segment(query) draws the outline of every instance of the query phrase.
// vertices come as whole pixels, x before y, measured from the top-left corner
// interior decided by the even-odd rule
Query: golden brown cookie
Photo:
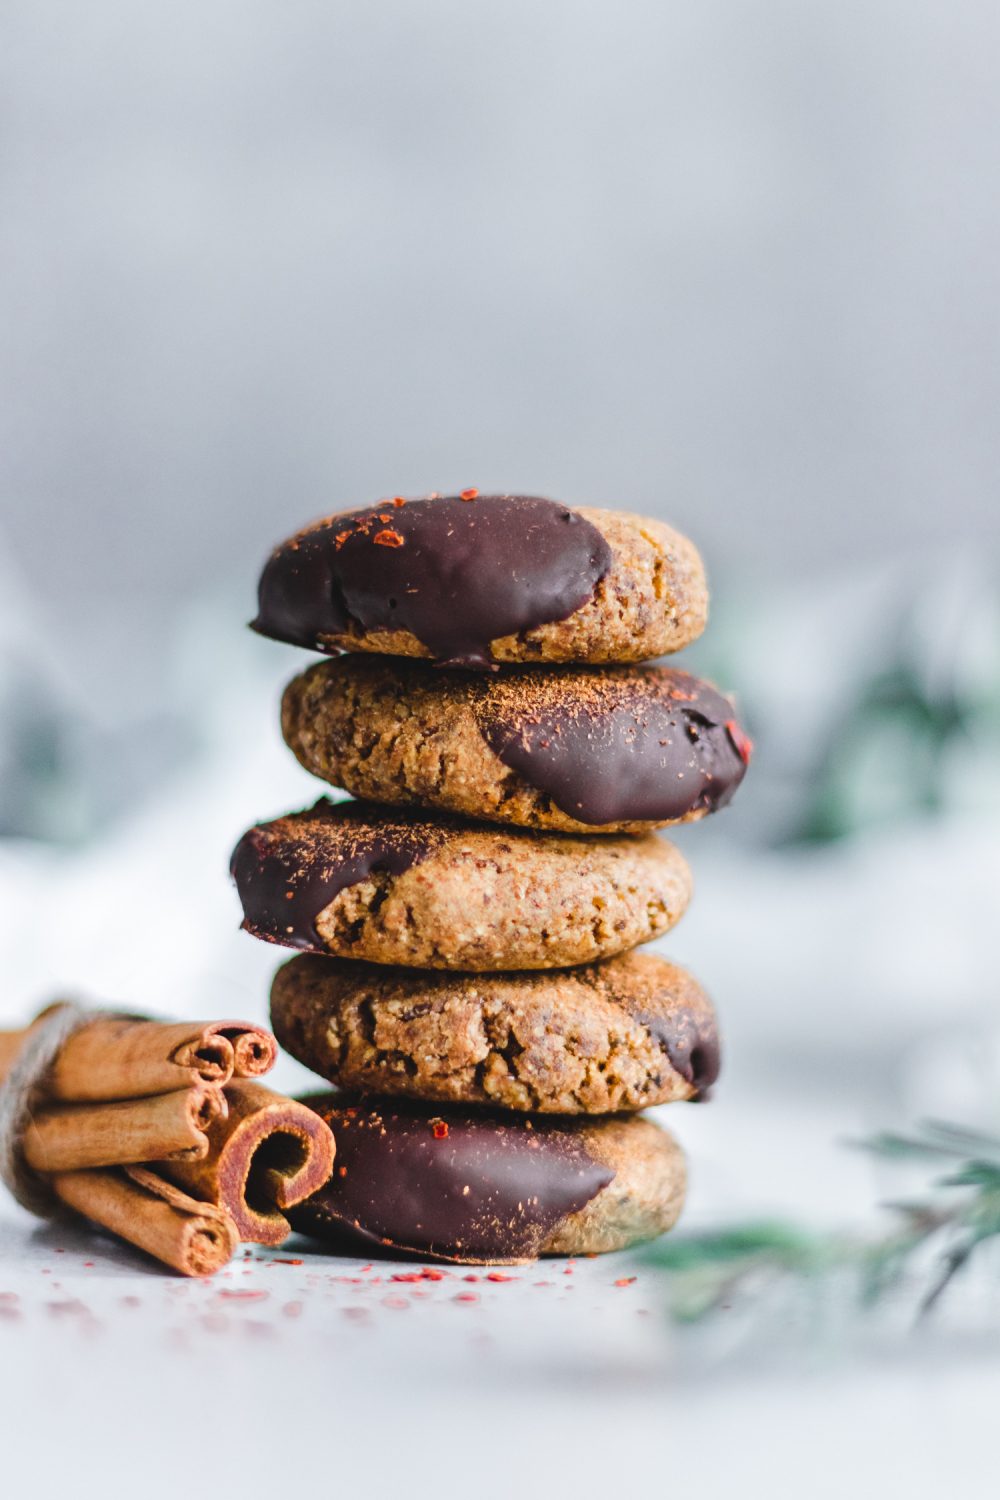
[[[389,967],[302,953],[277,970],[271,993],[271,1024],[281,1046],[299,1061],[337,1086],[381,1094],[559,1114],[628,1112],[704,1094],[717,1077],[719,1049],[714,1011],[700,986],[685,971],[656,956],[634,952],[571,970],[457,974]]]
[[[375,1246],[461,1264],[524,1264],[543,1254],[578,1255],[617,1250],[655,1238],[674,1225],[683,1205],[686,1177],[683,1153],[670,1135],[645,1118],[608,1116],[586,1120],[531,1117],[426,1105],[413,1101],[336,1093],[303,1099],[331,1126],[337,1142],[336,1167],[328,1183],[304,1203],[285,1212],[295,1229],[347,1249],[368,1251]]]
[[[706,683],[677,670],[654,666],[506,666],[494,674],[441,670],[427,663],[354,654],[314,665],[290,683],[283,698],[282,723],[285,740],[306,770],[360,797],[395,805],[418,805],[508,824],[573,832],[641,832],[702,817],[728,804],[745,773],[752,746],[737,721],[732,703]]]
[[[391,501],[318,521],[277,548],[262,572],[255,630],[270,637],[325,652],[362,651],[432,658],[440,664],[484,669],[498,662],[633,662],[679,650],[702,633],[707,617],[707,591],[701,561],[693,545],[665,524],[622,511],[570,507],[539,497],[469,493],[457,496]]]
[[[333,804],[322,798],[313,808],[250,829],[235,849],[230,867],[244,907],[244,929],[277,944],[379,963],[467,971],[561,967],[605,958],[663,934],[681,917],[690,896],[690,872],[680,852],[656,835],[585,838],[508,829],[359,802]]]

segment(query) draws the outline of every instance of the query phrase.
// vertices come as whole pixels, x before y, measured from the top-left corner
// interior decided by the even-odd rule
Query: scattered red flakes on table
[[[134,1296],[125,1296],[120,1299],[122,1306],[131,1307],[141,1306],[141,1299]]]
[[[467,1282],[478,1282],[480,1278],[474,1274],[470,1274],[463,1277],[462,1279]]]
[[[478,489],[474,488],[461,491],[461,499],[465,501],[471,501],[478,497]]]
[[[472,1293],[459,1293],[452,1300],[461,1303],[474,1303],[478,1301],[478,1294]]]
[[[572,1267],[567,1267],[562,1274],[567,1275],[571,1275],[575,1273]]]
[[[404,546],[404,537],[389,527],[375,534],[373,540],[375,544],[396,548]]]
[[[395,1274],[390,1277],[390,1281],[395,1282],[415,1283],[419,1282],[423,1279],[421,1272],[412,1272],[414,1273]]]
[[[533,1284],[536,1287],[547,1287],[552,1284],[546,1281]]]
[[[303,1307],[303,1303],[296,1301],[286,1303],[282,1309],[285,1316],[292,1317],[297,1317],[302,1313]]]
[[[368,1272],[373,1269],[373,1265],[374,1264],[370,1263],[360,1269],[362,1273]]]
[[[382,1305],[389,1308],[400,1309],[404,1309],[409,1307],[409,1303],[405,1298],[395,1297],[382,1298]]]
[[[302,1265],[303,1263],[302,1259],[274,1258],[271,1263],[276,1264],[298,1265]]]
[[[514,1277],[501,1273],[489,1273],[485,1279],[491,1282],[508,1282],[519,1281],[521,1277]]]
[[[633,1284],[637,1279],[637,1277],[634,1276],[630,1277],[617,1279],[613,1284],[617,1287],[624,1287]]]
[[[268,1298],[270,1294],[264,1290],[240,1290],[222,1289],[216,1295],[216,1300],[223,1301],[254,1301]]]
[[[0,1293],[0,1304],[11,1304],[19,1302],[19,1295],[11,1292]]]

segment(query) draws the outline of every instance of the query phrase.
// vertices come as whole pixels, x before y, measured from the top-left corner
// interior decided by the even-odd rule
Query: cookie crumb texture
[[[301,1063],[340,1087],[387,1095],[499,1106],[512,1110],[562,1114],[598,1114],[626,1111],[699,1096],[716,1081],[719,1052],[715,1015],[707,998],[692,976],[658,956],[631,953],[593,965],[550,973],[446,975],[301,954],[278,970],[271,991],[271,1025],[281,1045]]]
[[[637,662],[682,649],[701,633],[707,620],[708,596],[703,566],[694,545],[666,524],[623,511],[563,506],[536,496],[482,495],[466,505],[457,497],[410,501],[394,512],[381,505],[322,519],[277,548],[262,573],[256,631],[325,652],[358,651],[431,658],[441,663],[485,669],[495,662]],[[386,546],[388,524],[397,540]]]
[[[282,704],[282,728],[286,742],[306,770],[358,797],[397,806],[425,806],[501,823],[565,832],[636,833],[701,818],[729,803],[746,771],[750,745],[737,722],[732,703],[710,685],[677,670],[653,666],[506,666],[497,673],[445,672],[427,663],[351,655],[315,664],[287,685]]]
[[[662,935],[680,919],[691,895],[691,874],[680,852],[658,836],[589,839],[496,828],[444,816],[432,817],[357,802],[332,806],[322,798],[315,808],[252,829],[237,846],[232,864],[250,933],[281,944],[384,964],[469,971],[560,968],[605,958]]]
[[[635,1117],[603,1117],[595,1120],[537,1119],[340,1093],[303,1099],[332,1127],[338,1143],[338,1167],[323,1189],[287,1213],[294,1228],[348,1250],[378,1246],[460,1264],[524,1264],[542,1254],[585,1254],[616,1250],[657,1237],[676,1222],[686,1192],[684,1159],[675,1141],[650,1121]]]

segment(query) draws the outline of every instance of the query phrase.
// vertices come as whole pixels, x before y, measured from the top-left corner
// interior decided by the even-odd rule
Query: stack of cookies
[[[231,862],[250,933],[302,952],[279,970],[272,991],[272,1024],[282,1046],[337,1088],[308,1100],[335,1132],[337,1164],[328,1185],[289,1214],[296,1228],[351,1248],[385,1247],[458,1262],[517,1264],[543,1253],[589,1253],[621,1248],[659,1234],[674,1224],[684,1199],[684,1160],[673,1138],[638,1112],[651,1105],[702,1097],[718,1073],[717,1027],[710,1003],[689,974],[638,946],[667,932],[685,912],[692,884],[684,857],[654,831],[725,806],[743,777],[750,748],[729,701],[706,683],[648,660],[681,649],[702,631],[708,610],[704,574],[694,547],[664,524],[619,511],[570,508],[542,498],[470,492],[390,502],[318,522],[277,549],[262,573],[257,632],[329,655],[289,683],[281,709],[284,739],[306,769],[358,800],[329,801],[249,830]]]

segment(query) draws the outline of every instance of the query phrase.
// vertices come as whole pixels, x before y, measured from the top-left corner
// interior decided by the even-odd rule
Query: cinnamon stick
[[[333,1134],[321,1118],[305,1106],[252,1081],[234,1080],[225,1089],[229,1117],[214,1119],[207,1127],[209,1154],[198,1160],[163,1162],[162,1174],[197,1198],[229,1213],[242,1241],[279,1245],[292,1231],[280,1209],[294,1206],[319,1189],[331,1174],[335,1151]]]
[[[277,1058],[277,1043],[264,1029],[233,1021],[168,1023],[103,1016],[80,1029],[66,1043],[47,1079],[46,1090],[52,1099],[68,1102],[100,1102],[144,1097],[171,1092],[201,1082],[224,1086],[232,1076],[255,1076],[268,1070]]]
[[[50,1181],[62,1202],[188,1276],[206,1276],[215,1273],[231,1258],[239,1241],[235,1226],[225,1213],[214,1207],[194,1200],[150,1172],[134,1168],[130,1169],[76,1171],[56,1174]]]
[[[23,1137],[23,1151],[29,1165],[39,1172],[55,1172],[166,1159],[194,1160],[207,1155],[210,1143],[205,1132],[212,1121],[226,1116],[228,1106],[222,1089],[200,1082],[194,1087],[148,1098],[101,1104],[59,1104],[36,1112]]]

